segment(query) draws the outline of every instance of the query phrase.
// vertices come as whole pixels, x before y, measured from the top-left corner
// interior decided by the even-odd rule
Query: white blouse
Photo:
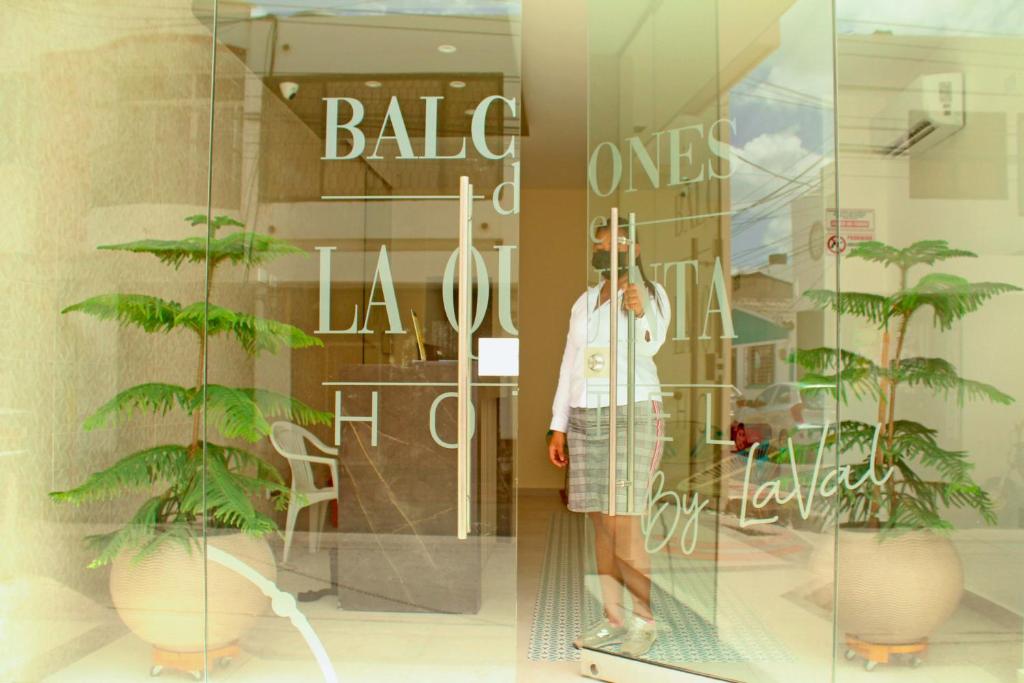
[[[579,297],[572,306],[568,333],[552,410],[551,430],[566,432],[571,407],[608,407],[610,390],[608,377],[586,377],[585,362],[588,350],[603,349],[608,356],[610,317],[609,301],[596,307],[602,283],[591,287]],[[658,400],[661,389],[654,357],[666,338],[671,316],[670,305],[666,292],[660,284],[654,283],[658,303],[649,300],[649,312],[635,320],[635,402]],[[618,369],[617,405],[627,404],[628,317],[621,304],[623,292],[620,288],[617,309],[619,314],[617,363]],[[640,293],[649,295],[647,288],[640,284]]]

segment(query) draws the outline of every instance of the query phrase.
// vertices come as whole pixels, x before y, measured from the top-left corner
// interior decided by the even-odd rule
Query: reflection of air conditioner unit
[[[965,120],[963,74],[958,72],[921,75],[894,97],[890,102],[872,122],[872,146],[882,155],[892,157],[921,152],[934,146],[963,128]]]

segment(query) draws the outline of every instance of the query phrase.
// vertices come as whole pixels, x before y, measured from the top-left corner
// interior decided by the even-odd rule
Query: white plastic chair
[[[295,525],[299,512],[305,507],[310,507],[310,553],[318,550],[329,501],[333,500],[340,501],[338,462],[338,449],[326,445],[308,430],[292,423],[280,421],[272,424],[271,441],[277,452],[289,461],[292,477],[291,489],[292,495],[287,514],[283,562],[287,563]],[[325,488],[318,488],[315,483],[312,467],[313,462],[330,467],[332,486]],[[308,456],[306,446],[307,441],[321,452],[334,457]],[[299,500],[298,495],[304,496],[304,500]]]

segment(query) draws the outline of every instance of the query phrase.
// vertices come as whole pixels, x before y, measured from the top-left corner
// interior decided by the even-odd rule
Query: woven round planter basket
[[[951,541],[928,530],[915,530],[880,538],[877,530],[842,528],[838,532],[837,615],[840,631],[866,642],[881,644],[900,644],[920,642],[929,636],[954,613],[963,594],[964,580],[962,563]],[[831,541],[819,548],[818,559],[819,571],[832,564]]]
[[[268,610],[270,602],[254,584],[239,574],[213,561],[206,568],[206,588],[204,592],[203,550],[197,543],[189,553],[180,543],[169,541],[162,544],[155,552],[138,562],[133,561],[133,552],[122,554],[112,564],[110,587],[113,604],[124,623],[141,639],[161,649],[177,652],[196,652],[204,649],[204,633],[208,632],[207,648],[215,649],[237,641],[259,616]],[[276,581],[276,563],[266,540],[253,538],[236,531],[208,533],[208,543],[248,564],[271,581]],[[204,611],[204,598],[209,600]]]

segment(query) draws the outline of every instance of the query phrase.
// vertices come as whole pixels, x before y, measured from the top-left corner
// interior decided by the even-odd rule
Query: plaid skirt
[[[608,433],[609,420],[607,408],[574,408],[570,410],[567,436],[569,461],[568,486],[568,508],[575,512],[608,512],[608,496],[609,492],[608,463],[609,446]],[[635,446],[632,479],[634,495],[634,509],[632,513],[627,512],[627,446],[627,406],[619,406],[617,413],[617,452],[616,463],[617,477],[616,514],[639,514],[646,507],[650,481],[660,464],[664,432],[661,403],[657,401],[635,403],[634,422]]]

